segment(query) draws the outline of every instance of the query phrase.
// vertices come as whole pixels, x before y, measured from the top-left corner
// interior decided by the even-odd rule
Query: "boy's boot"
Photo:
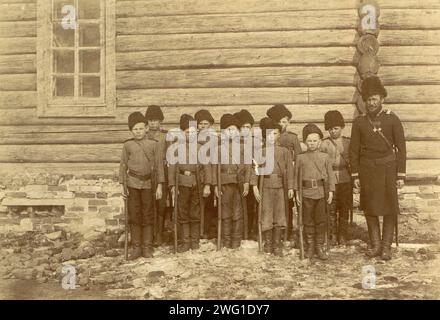
[[[191,232],[191,248],[192,250],[196,250],[199,249],[200,231],[200,223],[198,222],[194,222],[190,224]]]
[[[129,260],[135,260],[140,257],[142,256],[141,239],[141,226],[136,224],[137,225],[133,224],[131,226],[131,241],[132,251],[129,257]]]
[[[273,229],[269,229],[271,230],[264,231],[263,234],[264,245],[263,246],[263,252],[271,254],[272,252],[272,247]]]
[[[348,227],[348,216],[342,215],[339,216],[338,233],[338,244],[341,245],[345,246],[347,241]]]
[[[325,233],[323,232],[317,232],[315,237],[316,247],[316,253],[319,259],[323,260],[327,260],[328,259],[328,255],[326,251],[324,249],[325,237]]]
[[[232,248],[235,249],[239,248],[241,244],[241,242],[243,235],[243,219],[238,219],[240,220],[232,221]]]
[[[367,252],[367,256],[371,258],[373,258],[381,255],[382,248],[381,247],[381,240],[380,229],[379,218],[375,216],[371,216],[365,215],[366,218],[369,235],[370,241],[370,247]]]
[[[273,230],[273,254],[276,256],[282,257],[283,255],[283,245],[281,241],[281,238],[283,234],[283,231],[281,227],[274,227]]]
[[[314,257],[315,247],[315,235],[312,233],[307,233],[305,234],[305,238],[307,249],[306,247],[305,257],[310,259]]]
[[[223,219],[222,222],[222,247],[231,248],[232,248],[231,238],[232,228],[232,219]]]
[[[158,216],[157,227],[155,242],[155,246],[161,246],[163,242],[163,237],[164,221],[164,217],[162,216]]]
[[[330,232],[329,237],[330,245],[335,247],[338,243],[338,225],[337,216],[336,205],[333,201],[329,207],[329,221],[330,219],[329,232]]]
[[[146,258],[151,258],[153,255],[153,236],[154,238],[153,231],[153,226],[151,225],[147,225],[142,228],[142,256]]]
[[[189,223],[185,223],[180,225],[180,241],[181,241],[180,245],[178,249],[178,252],[181,253],[188,251],[191,247],[190,238],[190,225]]]
[[[395,224],[395,216],[393,215],[384,216],[383,221],[382,247],[382,253],[381,258],[386,261],[391,260],[391,247],[393,240]]]

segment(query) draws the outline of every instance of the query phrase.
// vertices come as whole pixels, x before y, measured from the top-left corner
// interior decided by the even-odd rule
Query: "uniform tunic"
[[[274,227],[286,227],[286,216],[285,212],[286,198],[286,191],[294,188],[294,170],[291,152],[286,148],[276,145],[274,147],[274,167],[272,173],[264,176],[263,186],[263,190],[259,190],[262,194],[262,231],[266,231],[271,229]],[[255,171],[252,171],[251,180],[251,185],[258,186],[258,177]]]
[[[404,179],[406,175],[406,145],[402,123],[398,117],[390,111],[386,110],[382,110],[374,117],[364,115],[357,117],[353,123],[352,129],[350,149],[350,159],[352,174],[352,178],[359,178],[361,186],[360,205],[364,210],[366,215],[377,216],[399,214],[398,198],[396,184],[396,178]],[[388,142],[380,135],[380,131]]]

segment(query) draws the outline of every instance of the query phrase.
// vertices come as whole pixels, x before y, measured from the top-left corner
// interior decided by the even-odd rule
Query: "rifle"
[[[299,190],[300,206],[297,202],[298,214],[298,222],[299,234],[300,254],[300,260],[304,259],[304,252],[303,231],[303,220],[302,222],[303,215],[302,204],[303,200],[303,196],[302,175],[302,171],[301,166],[298,171],[299,172],[298,181]]]
[[[327,202],[328,197],[329,193],[329,186],[327,182],[323,179],[324,193],[325,211],[327,223],[326,226],[326,232],[325,236],[326,240],[326,248],[328,252],[330,249],[330,239],[329,241],[330,223],[329,205]]]
[[[293,211],[289,210],[289,203],[287,185],[287,172],[285,176],[284,174],[282,181],[283,185],[283,190],[285,207],[286,223],[287,221],[286,228],[284,234],[284,242],[286,242],[288,237],[289,231],[292,228],[289,228],[289,225],[291,220],[290,219],[292,216],[292,212]]]
[[[157,182],[156,177],[156,171],[154,167],[152,167],[151,175],[152,191],[153,213],[153,234],[156,241],[157,239],[157,229],[158,231],[157,224],[157,216],[156,197]]]
[[[200,233],[203,237],[204,233],[204,221],[205,215],[204,202],[202,192],[203,192],[202,189],[201,185],[203,185],[203,183],[200,179],[199,165],[196,165],[196,178],[198,191],[200,207]]]
[[[262,243],[262,211],[263,193],[264,181],[264,177],[265,176],[261,175],[259,177],[259,185],[260,197],[260,201],[258,205],[258,222],[257,220],[258,226],[258,242],[259,250],[261,253],[263,248]]]
[[[124,209],[125,227],[125,231],[124,250],[124,254],[125,260],[128,260],[128,236],[129,232],[128,217],[128,201],[126,197],[123,197],[124,205]],[[127,187],[126,182],[125,180],[123,184],[124,192],[126,195],[127,193]]]
[[[239,186],[240,198],[243,210],[243,214],[244,230],[244,239],[248,239],[248,219],[247,204],[247,200],[243,195],[244,188],[243,188],[241,183],[239,183]]]
[[[217,207],[218,211],[217,224],[217,250],[221,250],[221,222],[222,224],[221,216],[222,212],[221,203],[221,165],[219,162],[217,165],[217,173],[218,179],[217,183],[218,191],[218,198]]]
[[[175,181],[174,190],[174,198],[173,221],[174,241],[174,254],[178,253],[177,252],[177,226],[178,206],[178,171],[179,173],[177,164],[176,163]]]

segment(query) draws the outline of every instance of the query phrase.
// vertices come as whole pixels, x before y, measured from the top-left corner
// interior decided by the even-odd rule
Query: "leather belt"
[[[151,174],[145,175],[141,175],[137,174],[130,170],[128,171],[128,175],[136,178],[143,181],[147,181],[151,179]]]
[[[302,182],[302,186],[305,188],[317,189],[320,186],[324,186],[323,180],[319,180],[314,179],[310,180],[303,180]]]
[[[372,165],[381,165],[386,164],[392,162],[396,160],[396,157],[394,153],[387,156],[380,158],[375,159],[361,158],[361,162]]]

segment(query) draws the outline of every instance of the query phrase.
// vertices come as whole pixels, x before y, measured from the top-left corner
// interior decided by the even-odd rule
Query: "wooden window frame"
[[[38,100],[37,111],[38,117],[114,117],[114,111],[116,107],[116,85],[115,38],[115,26],[116,22],[115,11],[115,0],[105,0],[102,2],[105,7],[101,14],[104,20],[102,26],[105,30],[105,37],[101,37],[101,45],[100,98],[87,98],[81,97],[76,99],[73,97],[52,99],[52,45],[52,0],[37,0],[37,86]],[[78,90],[78,64],[75,62],[75,70],[74,74],[75,82],[74,90]],[[73,49],[78,53],[78,46]],[[72,0],[72,4],[76,4],[76,0]],[[75,56],[75,61],[78,61]]]

